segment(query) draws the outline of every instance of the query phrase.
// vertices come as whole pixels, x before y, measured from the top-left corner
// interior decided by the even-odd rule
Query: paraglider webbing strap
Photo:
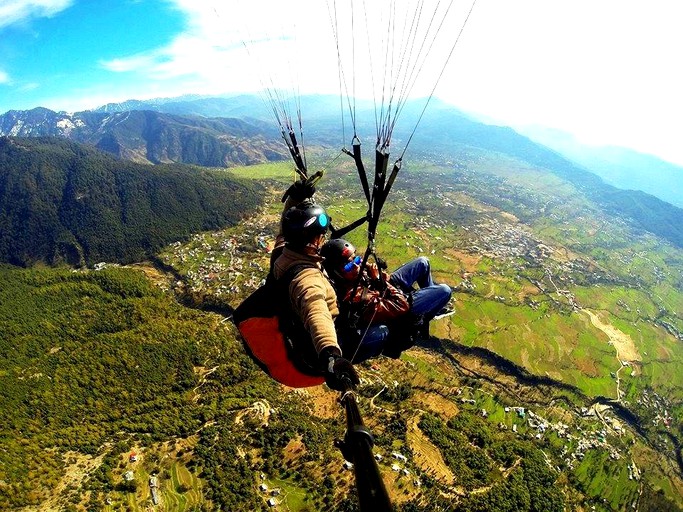
[[[353,152],[349,152],[348,150],[342,150],[347,154],[353,158],[359,177],[364,194],[369,205],[371,199],[370,194],[370,190],[368,181],[367,176],[361,154],[361,146],[359,142],[353,144]]]
[[[334,228],[331,224],[331,238],[333,239],[342,238],[344,235],[362,225],[367,221],[367,215],[360,218],[348,225],[342,228],[338,229]]]
[[[279,304],[278,309],[280,328],[285,336],[287,351],[291,362],[301,372],[308,375],[321,375],[317,362],[317,355],[309,334],[292,309],[289,297],[289,287],[294,278],[302,271],[307,268],[315,268],[308,264],[301,263],[294,265],[285,271],[281,277],[275,281],[279,287],[278,300]]]
[[[389,154],[383,151],[376,150],[375,155],[375,170],[373,187],[371,192],[368,182],[367,175],[361,154],[361,146],[359,141],[354,140],[352,152],[346,149],[342,149],[342,152],[352,157],[354,160],[364,194],[368,203],[369,210],[366,216],[368,221],[368,232],[369,244],[373,243],[380,214],[401,166],[401,157],[396,161],[389,176],[387,176],[387,171]],[[358,226],[356,225],[350,225],[346,231],[339,230],[339,234],[333,233],[333,238],[338,238],[347,232]],[[363,223],[360,219],[357,222]]]
[[[380,290],[384,291],[387,287],[386,278],[381,265],[374,251],[374,247],[372,245],[368,245],[359,268],[358,276],[355,281],[350,296],[354,298],[356,294],[361,286],[364,274],[367,267],[367,263],[370,255],[372,255],[380,269],[379,284]]]

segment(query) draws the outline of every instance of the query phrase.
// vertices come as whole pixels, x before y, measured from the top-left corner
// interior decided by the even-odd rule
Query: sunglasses
[[[355,265],[359,265],[361,263],[362,259],[360,256],[356,256],[353,260],[349,261],[342,269],[346,272],[350,272],[353,268]]]

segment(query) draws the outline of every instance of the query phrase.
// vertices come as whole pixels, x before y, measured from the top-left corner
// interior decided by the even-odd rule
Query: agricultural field
[[[392,269],[417,255],[429,256],[436,279],[452,286],[457,313],[446,323],[435,324],[436,334],[470,346],[484,347],[537,375],[545,375],[576,387],[587,395],[621,399],[627,390],[661,389],[675,402],[683,398],[683,321],[677,314],[683,310],[682,251],[660,243],[646,233],[629,242],[634,235],[619,218],[614,222],[590,203],[579,203],[577,191],[557,178],[519,165],[493,174],[494,169],[481,164],[491,180],[448,174],[443,167],[434,166],[414,171],[408,169],[386,208],[377,236],[377,252]],[[278,195],[287,182],[280,166],[271,171],[266,165],[249,176],[263,180],[277,177],[261,217],[222,234],[202,234],[175,255],[168,251],[164,259],[176,268],[194,277],[196,271],[205,281],[195,280],[195,288],[225,297],[225,302],[234,305],[266,275],[268,246],[272,241],[281,207]],[[319,186],[318,201],[326,206],[336,226],[342,226],[364,215],[353,170],[347,169],[335,176],[328,173]],[[482,200],[477,193],[482,188],[487,199],[496,187],[505,192],[523,186],[529,196],[510,213]],[[361,227],[347,236],[360,251],[365,247],[365,232]],[[257,249],[248,261],[230,246]],[[523,223],[517,216],[522,209],[529,218],[534,208],[538,219]],[[581,251],[589,241],[578,234],[602,233],[591,239],[591,251]],[[201,262],[211,261],[220,273],[196,267]],[[466,201],[461,191],[465,178],[469,190]],[[551,208],[552,227],[544,215]],[[178,259],[193,262],[189,267]],[[460,209],[464,215],[452,217]],[[196,258],[185,255],[191,250]]]
[[[564,181],[518,162],[503,171],[484,160],[472,165],[478,172],[458,172],[437,164],[406,170],[386,208],[377,235],[377,251],[391,269],[418,255],[429,256],[436,279],[453,287],[456,314],[433,324],[431,334],[448,353],[450,343],[495,355],[522,372],[570,389],[568,401],[575,404],[611,400],[642,418],[638,428],[654,436],[650,447],[664,451],[674,466],[680,445],[672,445],[657,433],[663,428],[675,437],[683,434],[672,428],[683,423],[683,358],[681,270],[683,266],[683,252],[629,226],[626,220],[609,216]],[[289,179],[263,169],[263,177],[271,180],[272,197],[267,200],[261,216],[225,233],[200,235],[179,252],[195,251],[212,261],[223,262],[229,270],[211,284],[198,283],[196,288],[213,296],[217,289],[223,303],[234,306],[260,283],[267,270],[268,253],[281,209],[279,195]],[[353,168],[342,168],[336,175],[328,172],[318,188],[317,200],[327,208],[337,228],[363,216],[364,204]],[[597,461],[583,462],[576,468],[576,479],[590,493],[603,488],[611,477],[621,481],[628,472],[622,463]],[[614,488],[608,500],[616,510],[637,496],[638,488],[632,481]],[[365,247],[365,231],[361,228],[346,236],[360,251]],[[167,252],[163,260],[182,270],[177,253]],[[595,473],[583,470],[594,462],[613,469]],[[424,366],[431,384],[439,383],[444,377]],[[513,197],[519,200],[502,204],[495,197]],[[233,240],[228,251],[218,248],[228,239]],[[237,273],[228,260],[241,262]],[[667,489],[676,496],[678,492],[667,483]]]

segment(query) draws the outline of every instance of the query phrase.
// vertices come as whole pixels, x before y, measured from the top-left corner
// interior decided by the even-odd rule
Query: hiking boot
[[[455,313],[455,309],[449,305],[447,305],[438,312],[437,313],[434,317],[435,320],[437,320],[451,315]]]

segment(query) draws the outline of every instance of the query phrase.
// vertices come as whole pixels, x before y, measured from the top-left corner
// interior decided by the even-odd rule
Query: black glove
[[[327,385],[332,389],[339,391],[344,391],[346,387],[343,381],[347,380],[354,388],[360,383],[358,375],[351,362],[341,356],[340,350],[336,347],[326,347],[319,355],[320,360]]]
[[[283,203],[290,197],[297,202],[301,202],[312,197],[316,190],[314,184],[309,184],[303,181],[296,181],[286,190],[281,200]]]

